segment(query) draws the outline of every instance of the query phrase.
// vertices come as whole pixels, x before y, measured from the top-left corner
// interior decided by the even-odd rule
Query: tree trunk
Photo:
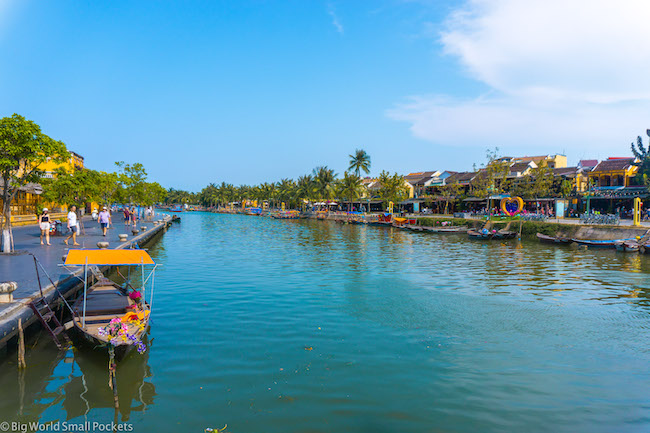
[[[3,210],[2,214],[4,218],[2,226],[2,237],[0,240],[0,252],[5,253],[9,253],[13,252],[13,239],[11,227],[11,203],[12,199],[9,194],[5,193],[3,196]]]

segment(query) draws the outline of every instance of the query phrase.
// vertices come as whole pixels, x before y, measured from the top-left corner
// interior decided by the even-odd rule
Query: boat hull
[[[591,248],[607,248],[612,249],[616,248],[617,244],[625,242],[635,240],[632,238],[628,239],[608,240],[594,240],[576,239],[572,239],[572,241],[580,245],[584,245]]]

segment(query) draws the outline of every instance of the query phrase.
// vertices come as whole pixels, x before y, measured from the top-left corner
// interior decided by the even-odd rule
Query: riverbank
[[[13,293],[14,301],[0,304],[0,356],[13,348],[18,330],[18,320],[22,318],[22,323],[27,333],[36,332],[41,326],[29,305],[32,300],[40,297],[39,278],[43,296],[56,312],[64,305],[56,289],[67,299],[73,298],[83,286],[82,271],[69,272],[60,266],[64,257],[71,248],[72,242],[67,247],[63,242],[64,236],[51,237],[52,246],[40,245],[38,226],[22,226],[14,229],[14,240],[16,252],[11,254],[0,254],[0,268],[1,282],[16,282],[18,287]],[[82,233],[77,239],[81,248],[97,248],[97,242],[109,242],[109,248],[120,249],[135,247],[141,248],[147,246],[166,230],[172,221],[172,216],[166,215],[154,221],[139,223],[137,227],[138,233],[133,233],[133,227],[116,221],[108,232],[106,237],[102,236],[100,226],[89,218],[82,219],[85,227]],[[42,267],[37,275],[34,257]],[[119,236],[127,233],[127,242],[121,242]]]
[[[510,230],[518,232],[521,223],[521,239],[536,240],[536,234],[539,233],[555,237],[571,238],[578,239],[609,240],[642,237],[648,232],[649,228],[644,226],[639,227],[624,225],[615,226],[599,225],[569,224],[565,223],[540,221],[512,221]],[[441,221],[448,221],[457,226],[465,225],[474,229],[483,227],[486,221],[482,219],[450,218],[441,217],[416,217],[419,225],[430,227],[431,226],[439,225]],[[509,223],[506,221],[500,221],[496,220],[491,223],[496,230],[503,229]]]

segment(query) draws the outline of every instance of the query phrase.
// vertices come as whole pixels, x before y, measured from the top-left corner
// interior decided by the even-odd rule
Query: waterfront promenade
[[[40,231],[37,225],[22,226],[13,228],[15,253],[0,255],[0,282],[14,281],[18,284],[17,290],[13,292],[14,302],[8,303],[0,303],[0,349],[13,336],[18,318],[22,317],[24,323],[32,323],[32,312],[28,305],[31,299],[39,294],[39,285],[33,255],[40,263],[55,283],[59,282],[59,289],[66,295],[74,293],[81,280],[72,277],[72,272],[60,266],[68,250],[75,248],[97,248],[97,243],[101,241],[109,242],[109,248],[129,248],[133,245],[145,242],[165,228],[171,220],[170,216],[157,216],[154,221],[139,221],[136,228],[141,231],[135,235],[131,232],[133,225],[126,226],[119,214],[115,213],[113,224],[104,238],[99,224],[88,217],[83,218],[84,229],[77,238],[78,246],[72,246],[72,239],[69,240],[69,245],[65,245],[63,241],[67,235],[50,237],[51,246],[40,245]],[[39,269],[43,292],[48,299],[55,297],[55,291],[46,275]],[[120,242],[119,234],[128,234],[127,242]],[[147,230],[140,230],[143,226]]]

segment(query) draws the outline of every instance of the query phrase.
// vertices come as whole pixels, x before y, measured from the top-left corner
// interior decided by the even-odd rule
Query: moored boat
[[[626,238],[628,239],[606,240],[598,240],[576,239],[570,239],[580,245],[584,245],[588,247],[603,248],[616,248],[617,243],[622,243],[628,241],[632,241],[636,238]]]
[[[630,241],[617,242],[615,246],[617,250],[617,251],[626,252],[639,252],[642,245],[636,240],[632,240]]]
[[[572,241],[571,240],[570,238],[559,237],[555,237],[542,234],[541,233],[537,233],[536,235],[539,241],[543,243],[562,244],[568,244]]]
[[[423,227],[424,230],[429,232],[436,233],[454,233],[467,232],[469,227],[465,226],[442,226],[440,227]]]
[[[84,291],[74,303],[72,309],[72,324],[79,341],[94,349],[105,350],[117,360],[123,359],[134,347],[141,353],[147,349],[143,341],[148,328],[153,296],[153,282],[156,265],[147,252],[139,249],[128,250],[90,249],[69,250],[64,266],[84,266],[84,275],[88,275],[89,266],[141,266],[142,284],[137,289],[127,280],[123,286],[105,277],[98,270],[94,271],[97,281],[88,288],[88,278],[84,278]],[[145,299],[145,284],[150,281],[151,292],[149,303]],[[153,266],[147,277],[145,274],[145,266]]]
[[[490,240],[495,239],[499,240],[510,239],[515,238],[518,233],[503,229],[498,231],[494,230],[491,231],[486,229],[482,229],[481,231],[471,229],[466,231],[470,239],[486,240]]]

